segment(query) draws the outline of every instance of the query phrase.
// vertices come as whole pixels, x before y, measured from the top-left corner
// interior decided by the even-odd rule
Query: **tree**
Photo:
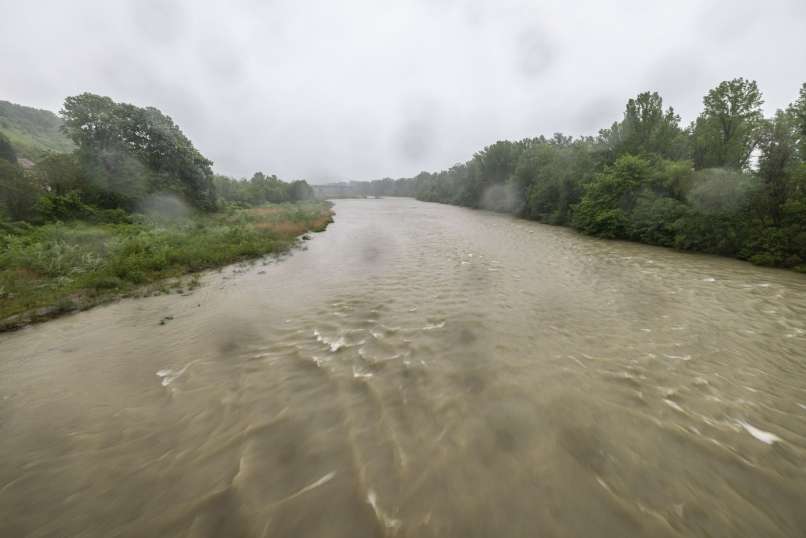
[[[289,197],[291,201],[302,201],[314,199],[314,194],[313,190],[307,182],[303,180],[297,180],[290,183],[288,187],[289,193]]]
[[[525,194],[526,204],[523,212],[524,216],[552,224],[567,224],[570,220],[570,207],[579,202],[582,192],[582,187],[592,176],[593,168],[590,147],[586,141],[567,138],[560,142],[556,138],[546,143],[542,143],[524,151],[519,160],[513,178],[515,183]]]
[[[592,181],[586,185],[582,199],[575,209],[573,223],[575,227],[589,234],[610,238],[622,238],[627,236],[630,213],[642,188],[648,186],[653,173],[651,162],[639,156],[625,155],[618,158],[613,165],[609,166]]]
[[[802,162],[806,163],[806,82],[800,87],[799,96],[793,104],[788,109],[793,121],[797,142],[799,157]]]
[[[64,121],[63,130],[78,147],[79,162],[96,188],[113,194],[112,200],[133,207],[148,193],[166,191],[178,194],[199,209],[212,210],[217,206],[212,178],[212,162],[201,155],[172,119],[153,107],[141,108],[130,104],[118,103],[107,97],[86,93],[67,98],[61,113]]]
[[[11,220],[31,220],[35,215],[35,204],[41,193],[41,189],[29,178],[21,167],[4,159],[0,159],[0,212]]]
[[[50,191],[58,195],[65,195],[71,192],[77,192],[86,199],[92,198],[91,187],[87,182],[78,160],[74,154],[52,154],[37,163],[34,168],[34,172],[42,185]]]
[[[762,183],[764,214],[770,217],[774,225],[780,225],[784,206],[789,196],[791,179],[795,173],[798,165],[798,141],[795,122],[792,113],[778,110],[774,118],[764,121],[760,130],[759,143],[760,155],[758,173]]]
[[[11,163],[17,163],[17,158],[16,153],[10,141],[4,134],[0,133],[0,159],[7,161]]]
[[[763,118],[761,107],[763,100],[756,82],[738,78],[730,81],[724,81],[706,95],[703,100],[705,108],[693,125],[693,155],[696,169],[722,167],[737,169],[747,169],[750,157],[758,142],[759,128]]]
[[[628,101],[625,109],[624,118],[620,126],[610,130],[611,134],[617,135],[617,139],[609,142],[614,148],[614,158],[626,153],[635,155],[646,154],[653,154],[669,158],[683,158],[686,144],[684,135],[679,126],[680,118],[671,107],[664,111],[662,99],[657,92],[644,92]]]

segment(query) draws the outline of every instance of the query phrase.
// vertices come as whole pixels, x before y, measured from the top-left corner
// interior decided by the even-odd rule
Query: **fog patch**
[[[523,207],[524,203],[516,188],[510,183],[505,183],[501,184],[496,184],[486,189],[481,197],[480,206],[484,209],[498,212],[519,213]]]
[[[760,3],[747,0],[732,1],[729,7],[721,3],[711,3],[703,11],[698,22],[698,26],[702,33],[713,41],[722,42],[729,40],[736,40],[753,34],[767,9]]]
[[[694,176],[693,186],[687,197],[690,204],[698,211],[705,214],[725,214],[734,213],[744,208],[758,188],[758,180],[752,176],[735,171],[717,168],[698,171]]]
[[[243,54],[239,53],[231,41],[224,36],[203,37],[197,48],[198,56],[213,80],[230,80],[235,84],[244,77],[246,68]]]
[[[432,101],[421,99],[416,102],[404,108],[403,115],[404,119],[395,137],[395,149],[398,154],[410,162],[417,162],[427,158],[432,154],[437,143],[437,124],[438,108]]]
[[[623,99],[612,96],[600,96],[589,100],[580,106],[574,121],[575,128],[580,132],[588,134],[595,132],[599,128],[612,124],[612,122],[621,120],[621,115],[624,106]],[[591,89],[591,94],[601,90]]]
[[[129,199],[140,199],[148,192],[149,184],[149,172],[142,163],[125,149],[113,148],[105,148],[87,165],[87,172],[90,179],[97,188],[111,192]]]
[[[177,196],[171,193],[155,193],[145,198],[140,205],[140,210],[145,214],[154,217],[173,219],[183,218],[189,215],[191,210],[187,204]]]
[[[531,78],[537,77],[549,69],[553,62],[553,50],[550,42],[546,35],[545,31],[539,27],[530,27],[519,34],[516,40],[516,55],[519,71],[525,76]]]
[[[131,2],[132,18],[137,30],[147,39],[153,42],[168,45],[176,42],[183,32],[187,15],[181,4],[174,2],[167,2],[160,0],[137,0]]]

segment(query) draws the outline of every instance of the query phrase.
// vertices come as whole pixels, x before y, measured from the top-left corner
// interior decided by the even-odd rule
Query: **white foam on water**
[[[678,404],[675,402],[669,399],[664,398],[663,401],[665,403],[669,406],[678,411],[678,412],[685,413],[684,409]]]
[[[693,358],[689,355],[685,355],[681,356],[677,355],[664,354],[665,357],[672,359],[687,361],[691,360]]]
[[[806,410],[806,404],[799,403],[798,406],[805,410]]]
[[[702,279],[703,282],[715,282],[716,280],[715,278],[711,277],[707,277]]]
[[[156,372],[156,375],[161,378],[161,382],[162,386],[168,386],[174,381],[178,378],[185,373],[188,368],[197,361],[194,360],[185,365],[184,367],[179,370],[166,369],[162,369]]]
[[[600,486],[602,486],[608,493],[613,494],[612,490],[609,486],[602,478],[597,475],[596,479]]]
[[[313,333],[316,338],[319,342],[329,346],[331,352],[335,352],[344,347],[347,343],[343,336],[342,336],[337,339],[330,339],[321,335],[316,328]]]
[[[279,505],[295,498],[305,493],[323,485],[332,480],[336,473],[334,470],[316,481],[304,487],[298,491],[279,501],[273,504],[273,506]]]
[[[321,478],[315,482],[303,488],[296,493],[297,496],[311,490],[324,484],[332,480],[335,475],[335,471],[331,471],[333,472],[328,473]]]
[[[781,438],[774,434],[760,429],[742,420],[737,420],[736,422],[755,438],[762,442],[770,445],[776,442],[780,442]]]
[[[327,342],[329,343],[331,352],[335,352],[337,351],[346,345],[346,341],[344,337],[340,337],[336,340],[331,342]]]
[[[446,323],[447,322],[443,321],[441,323],[428,325],[422,328],[422,330],[427,331],[444,328]]]
[[[377,501],[377,497],[374,491],[371,488],[368,492],[367,501],[372,507],[377,519],[387,528],[396,531],[402,524],[401,520],[390,517],[380,508]]]

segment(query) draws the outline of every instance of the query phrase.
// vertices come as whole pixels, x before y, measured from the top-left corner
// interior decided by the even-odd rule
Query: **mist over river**
[[[496,214],[405,199],[337,200],[335,223],[289,255],[206,275],[195,293],[123,301],[0,336],[0,536],[362,537],[367,536],[451,537],[806,536],[806,276],[732,260],[581,236],[571,231]]]

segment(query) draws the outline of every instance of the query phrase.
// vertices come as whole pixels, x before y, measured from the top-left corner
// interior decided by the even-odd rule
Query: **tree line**
[[[788,267],[806,271],[806,83],[793,102],[766,119],[762,112],[763,97],[755,81],[739,78],[722,82],[704,96],[702,113],[685,128],[672,107],[665,108],[660,94],[646,91],[627,101],[622,119],[594,136],[571,137],[558,134],[515,141],[499,141],[479,151],[468,161],[436,173],[423,172],[412,178],[397,180],[398,190],[409,190],[420,200],[505,212],[542,222],[573,227],[587,234],[735,257],[764,265]]]
[[[142,211],[152,196],[172,196],[198,211],[211,212],[229,205],[252,206],[267,203],[293,202],[313,198],[313,191],[305,181],[286,182],[259,172],[247,181],[213,174],[211,161],[202,155],[169,116],[154,108],[115,102],[108,97],[86,93],[66,98],[61,112],[62,130],[77,148],[71,153],[53,153],[42,158],[30,169],[22,168],[10,140],[0,133],[0,217],[6,220],[40,222],[77,219],[109,221],[126,220],[129,213]]]

